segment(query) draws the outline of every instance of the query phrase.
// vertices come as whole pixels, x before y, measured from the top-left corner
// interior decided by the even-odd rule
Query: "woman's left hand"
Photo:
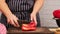
[[[34,21],[36,24],[37,25],[36,15],[37,14],[32,12],[30,16],[32,21]]]

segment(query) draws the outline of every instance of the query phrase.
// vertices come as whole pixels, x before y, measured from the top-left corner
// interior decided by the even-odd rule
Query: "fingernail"
[[[20,27],[20,25],[17,26]]]

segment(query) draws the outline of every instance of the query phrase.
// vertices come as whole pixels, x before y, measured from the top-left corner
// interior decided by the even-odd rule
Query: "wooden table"
[[[54,34],[54,32],[49,31],[48,28],[38,28],[34,31],[22,31],[19,29],[10,28],[10,30],[9,28],[7,34]]]

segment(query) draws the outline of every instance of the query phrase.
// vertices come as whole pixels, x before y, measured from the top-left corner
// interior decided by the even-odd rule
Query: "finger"
[[[35,16],[34,19],[34,20],[37,26],[37,21]]]
[[[19,20],[17,17],[15,18],[18,20]]]
[[[10,21],[8,18],[7,20],[8,24]]]
[[[15,22],[16,27],[19,27],[18,20],[17,22],[18,18],[16,16],[13,18],[14,24]]]
[[[12,19],[10,23],[10,24],[16,27],[16,25]]]
[[[19,19],[15,16],[16,18],[15,17],[14,21],[17,27],[21,27],[20,26],[18,22]]]
[[[14,22],[18,28],[19,27],[21,26],[19,25],[17,20],[15,18]]]

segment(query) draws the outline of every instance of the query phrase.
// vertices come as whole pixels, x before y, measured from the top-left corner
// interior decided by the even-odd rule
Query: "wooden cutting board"
[[[34,31],[23,31],[19,29],[11,28],[9,28],[7,33],[10,34],[53,34],[55,33],[48,30],[50,29],[46,28],[38,28]]]

